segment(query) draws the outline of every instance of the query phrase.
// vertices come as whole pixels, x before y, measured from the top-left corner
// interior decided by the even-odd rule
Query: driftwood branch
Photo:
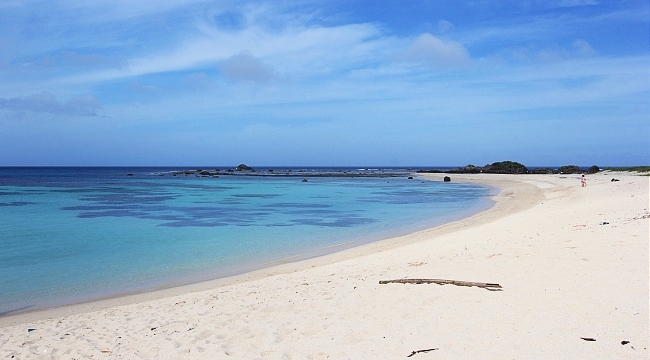
[[[423,353],[438,350],[438,348],[433,348],[431,349],[426,349],[414,351],[409,355],[406,357],[411,357],[416,354],[419,353]]]
[[[470,287],[474,286],[484,288],[502,288],[501,285],[493,283],[469,282],[463,281],[440,279],[398,279],[394,280],[383,280],[379,281],[379,284],[398,283],[407,284],[405,283],[416,284],[425,284],[434,283],[442,285],[446,284],[450,284],[460,286],[466,286]]]

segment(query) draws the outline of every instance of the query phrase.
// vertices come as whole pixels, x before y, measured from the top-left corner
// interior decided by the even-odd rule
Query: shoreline
[[[104,259],[99,251],[95,250],[95,259],[88,261],[89,256],[80,256],[72,257],[64,254],[63,258],[72,259],[65,262],[55,262],[51,267],[41,266],[36,270],[43,270],[37,274],[23,280],[20,272],[16,273],[9,268],[6,294],[0,297],[6,301],[0,305],[0,317],[10,316],[72,306],[75,307],[81,304],[157,291],[207,281],[239,275],[275,265],[317,257],[372,242],[409,233],[459,219],[484,210],[492,205],[492,201],[488,200],[494,194],[485,187],[474,187],[466,192],[458,193],[459,199],[479,197],[471,204],[459,206],[454,202],[454,212],[450,215],[448,211],[437,210],[448,206],[446,200],[439,202],[432,200],[442,206],[431,206],[426,203],[429,196],[436,197],[437,190],[431,192],[426,188],[438,189],[438,187],[452,191],[457,187],[464,188],[460,183],[455,186],[448,187],[441,182],[437,183],[427,181],[407,180],[407,176],[394,180],[387,180],[377,177],[371,180],[353,180],[341,179],[318,181],[307,188],[320,189],[320,184],[324,184],[323,189],[335,189],[339,187],[347,187],[351,190],[340,192],[346,196],[338,195],[332,195],[330,199],[318,200],[309,200],[307,195],[302,195],[309,204],[304,206],[330,207],[334,209],[329,214],[318,211],[311,213],[294,212],[298,218],[305,218],[307,222],[314,221],[304,230],[298,227],[296,231],[290,226],[288,231],[278,230],[284,228],[276,226],[284,221],[288,224],[299,224],[302,219],[294,220],[286,220],[287,216],[292,217],[290,206],[285,209],[274,207],[278,201],[270,201],[260,207],[247,209],[261,214],[247,215],[231,214],[226,217],[243,221],[232,221],[233,224],[241,225],[247,222],[255,226],[238,229],[230,232],[222,230],[224,221],[216,220],[218,216],[207,211],[199,210],[202,214],[190,214],[188,210],[173,208],[177,217],[173,220],[193,219],[194,216],[201,217],[200,221],[185,221],[189,224],[179,224],[179,231],[175,229],[169,230],[165,228],[167,220],[158,220],[162,226],[156,228],[157,236],[147,236],[150,234],[131,230],[124,231],[119,229],[129,229],[129,221],[110,221],[112,215],[132,217],[137,211],[131,211],[130,207],[119,205],[108,207],[104,204],[93,201],[88,197],[80,202],[87,206],[78,206],[74,201],[66,206],[64,201],[69,199],[58,199],[49,203],[61,203],[60,210],[75,210],[70,213],[78,218],[91,218],[84,223],[80,222],[70,222],[71,229],[70,233],[61,227],[61,223],[54,222],[45,232],[61,233],[61,239],[49,240],[49,244],[59,244],[57,247],[77,254],[76,248],[67,248],[68,239],[79,239],[79,243],[74,247],[80,247],[82,241],[88,241],[75,230],[87,227],[94,230],[91,239],[97,236],[97,240],[92,241],[87,244],[97,243],[95,249],[101,248],[102,244],[111,244],[118,249],[117,253],[122,254],[139,263],[141,258],[144,265],[138,264],[136,268],[155,268],[156,264],[165,274],[158,270],[149,271],[142,276],[131,269],[131,264],[120,261],[123,256],[116,256],[111,248],[107,246],[102,249],[115,260],[109,261]],[[223,186],[226,189],[240,183],[239,179],[218,183],[207,181],[190,179],[177,182],[166,178],[160,182],[157,178],[153,178],[145,171],[140,176],[151,180],[151,185],[168,186],[172,193],[183,195],[186,189],[190,189],[194,186],[219,189]],[[62,263],[72,269],[85,269],[85,264],[89,268],[81,272],[97,273],[101,275],[91,279],[87,276],[79,276],[77,282],[65,281],[65,277],[58,277],[47,283],[38,279],[50,278],[57,273],[63,273],[65,269],[56,268]],[[91,179],[96,176],[104,183],[111,187],[114,173],[110,172],[89,173],[83,176],[76,172],[54,172],[56,180],[51,185],[55,185],[60,178],[75,178],[80,176],[84,179]],[[242,184],[264,184],[264,191],[276,192],[285,198],[290,192],[285,193],[281,190],[277,191],[272,189],[280,184],[297,186],[295,182],[282,179],[273,179],[269,182],[255,179],[254,181],[243,180]],[[161,253],[171,259],[173,254],[164,254],[164,248],[160,252],[156,246],[158,242],[163,243],[177,243],[176,247],[184,256],[178,256],[179,260],[166,263],[151,259],[162,258]],[[32,243],[27,236],[40,229],[41,223],[24,222],[17,229],[24,228],[26,237],[16,231],[17,235],[9,236],[26,244]],[[147,250],[142,251],[138,248],[133,249],[125,245],[121,239],[127,239],[132,238],[142,239],[137,242],[144,244],[151,242],[153,247],[147,246],[139,246]],[[218,203],[223,199],[217,196],[218,201],[210,198],[213,204],[200,206],[214,207],[214,212],[221,211],[231,211],[225,200],[223,205]],[[135,217],[148,218],[154,218],[162,215],[149,209],[144,205],[140,206],[132,205],[138,207],[143,215],[139,214]],[[245,252],[239,249],[239,243],[255,243],[256,246],[249,246],[250,250],[255,255],[241,256]],[[247,203],[256,204],[257,202],[244,199],[241,205],[233,205],[234,211],[246,209]],[[396,218],[386,216],[386,209],[397,209],[401,207],[403,213],[396,213]],[[370,204],[374,202],[380,203],[391,201],[401,204],[396,207]],[[337,183],[346,184],[357,184],[356,181],[365,186],[363,190],[356,191],[356,186],[336,185]],[[16,260],[14,269],[18,269],[24,264],[28,266],[29,261]],[[98,270],[91,265],[95,260],[107,264]],[[189,251],[182,253],[183,248],[200,248],[207,250],[203,252]],[[380,196],[375,199],[370,197],[382,191],[388,191],[389,196]],[[42,214],[58,216],[57,209],[53,208]],[[201,196],[210,197],[213,191],[199,190]],[[51,260],[45,258],[33,264],[48,264]],[[229,191],[230,197],[239,197],[236,191]],[[20,216],[8,217],[9,223],[16,219],[20,220]],[[357,198],[361,200],[356,204],[352,204],[349,199]],[[256,251],[251,249],[265,248],[268,244],[270,250]],[[347,209],[354,209],[364,209],[363,212],[352,212]],[[220,223],[213,229],[206,231],[210,225],[215,227],[214,222]],[[407,202],[412,198],[415,202],[412,206]],[[18,174],[17,178],[22,179],[26,174]],[[148,256],[152,250],[158,256]],[[6,267],[14,263],[10,262],[2,264]],[[272,193],[268,198],[276,197],[276,193]],[[361,205],[365,201],[369,202],[369,206]],[[412,216],[404,217],[405,213],[412,213]],[[220,239],[230,239],[228,244]],[[353,225],[357,219],[361,225]],[[119,251],[120,248],[134,251]],[[28,287],[21,284],[36,284]],[[233,261],[229,258],[237,258],[238,262]],[[396,191],[396,194],[390,195],[390,191]],[[185,225],[191,231],[184,231]],[[102,276],[102,270],[109,275]],[[178,268],[182,271],[169,271]],[[141,200],[133,199],[136,204]],[[33,244],[34,249],[41,247]],[[43,176],[47,182],[49,176]],[[129,256],[134,253],[140,256]],[[115,173],[123,173],[120,169]],[[414,194],[422,194],[423,198]],[[284,218],[276,216],[280,213]],[[370,225],[362,225],[366,221]],[[140,181],[135,181],[136,187]],[[71,291],[66,291],[66,285]],[[229,251],[234,248],[232,255]],[[33,295],[40,293],[44,296]],[[249,189],[246,185],[242,189]],[[317,195],[324,195],[319,191]],[[28,218],[29,214],[22,214]],[[102,222],[107,219],[106,225]],[[202,229],[198,226],[207,226]],[[218,245],[205,245],[212,243]],[[36,244],[39,239],[34,239]],[[51,253],[56,253],[53,248]],[[87,183],[82,182],[83,187]],[[295,244],[291,244],[292,238]],[[15,185],[20,186],[18,181]],[[64,280],[59,283],[58,279]],[[101,234],[112,234],[106,236]],[[146,279],[138,282],[139,279]],[[122,282],[123,277],[126,281]],[[88,253],[92,251],[83,251]]]
[[[138,295],[0,318],[4,335],[0,341],[0,355],[22,357],[47,351],[54,357],[120,356],[146,358],[226,358],[397,358],[419,349],[438,348],[435,358],[595,358],[648,358],[648,177],[607,172],[589,176],[587,188],[580,188],[578,175],[454,175],[451,181],[480,183],[501,188],[493,207],[462,220],[308,260],[284,264],[228,278]],[[503,291],[490,292],[485,289],[434,285],[379,285],[377,281],[402,278],[437,278],[502,284]],[[445,174],[418,175],[436,180]],[[612,175],[622,180],[613,184],[608,181]],[[589,343],[580,337],[597,339]],[[27,333],[26,327],[38,329]]]
[[[512,189],[508,187],[504,194],[504,180],[494,179],[475,179],[476,175],[465,176],[457,174],[454,178],[456,182],[484,185],[499,191],[490,200],[494,202],[490,207],[464,218],[428,228],[359,245],[352,245],[345,243],[331,246],[341,248],[332,252],[321,251],[316,253],[302,254],[260,265],[242,273],[191,283],[154,288],[148,291],[124,294],[73,304],[39,309],[0,316],[0,328],[45,319],[83,313],[166,298],[250,281],[285,273],[294,272],[362,256],[407,245],[420,240],[411,240],[421,234],[426,234],[431,236],[442,235],[467,226],[477,226],[486,221],[492,221],[492,213],[499,213],[501,217],[520,210],[523,204],[515,204],[517,191],[521,191],[521,184]],[[414,177],[434,181],[442,181],[445,174],[415,174]],[[510,182],[511,188],[516,182]],[[532,186],[528,190],[534,190]]]

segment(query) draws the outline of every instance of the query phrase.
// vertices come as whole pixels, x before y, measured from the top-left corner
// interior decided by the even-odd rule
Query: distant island
[[[416,173],[476,174],[481,173],[504,174],[594,174],[604,170],[650,172],[650,166],[622,167],[601,169],[597,164],[587,168],[574,165],[567,165],[556,168],[546,167],[537,167],[530,169],[521,163],[513,161],[501,161],[483,166],[477,166],[470,164],[464,167],[452,168],[447,167],[422,169],[417,170],[412,168],[363,168],[341,167],[323,167],[289,168],[283,167],[274,169],[268,168],[256,169],[245,164],[241,164],[235,167],[226,169],[190,169],[159,173],[162,176],[189,176],[217,178],[221,176],[259,176],[282,177],[397,177],[406,176]]]
[[[457,168],[449,170],[418,170],[417,173],[454,173],[458,174],[469,173],[486,173],[509,174],[585,174],[583,173],[591,174],[599,172],[600,170],[599,166],[594,165],[585,170],[576,165],[570,165],[562,166],[556,169],[552,168],[535,168],[531,170],[524,165],[520,163],[512,161],[503,161],[485,165],[483,167],[472,165],[471,164],[461,168]]]

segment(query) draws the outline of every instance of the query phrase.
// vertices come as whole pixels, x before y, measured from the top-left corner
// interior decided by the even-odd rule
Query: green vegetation
[[[518,173],[527,173],[528,169],[522,164],[517,162],[509,161],[503,161],[501,162],[496,162],[492,164],[486,166],[485,169],[490,172],[497,172]]]
[[[622,172],[635,172],[642,176],[650,176],[650,166],[634,166],[630,167],[609,167],[601,170],[619,171]]]
[[[603,170],[619,171],[636,172],[650,172],[650,166],[634,166],[630,167],[609,167]]]

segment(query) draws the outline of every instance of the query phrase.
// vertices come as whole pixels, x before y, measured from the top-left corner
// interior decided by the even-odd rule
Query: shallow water
[[[381,173],[381,177],[309,177],[307,183],[296,177],[265,176],[223,176],[218,178],[190,176],[170,176],[172,169],[118,168],[0,168],[0,315],[20,311],[62,305],[239,273],[290,257],[329,252],[335,244],[353,246],[413,231],[469,215],[489,206],[490,189],[482,186],[406,179],[404,170],[394,170]]]

